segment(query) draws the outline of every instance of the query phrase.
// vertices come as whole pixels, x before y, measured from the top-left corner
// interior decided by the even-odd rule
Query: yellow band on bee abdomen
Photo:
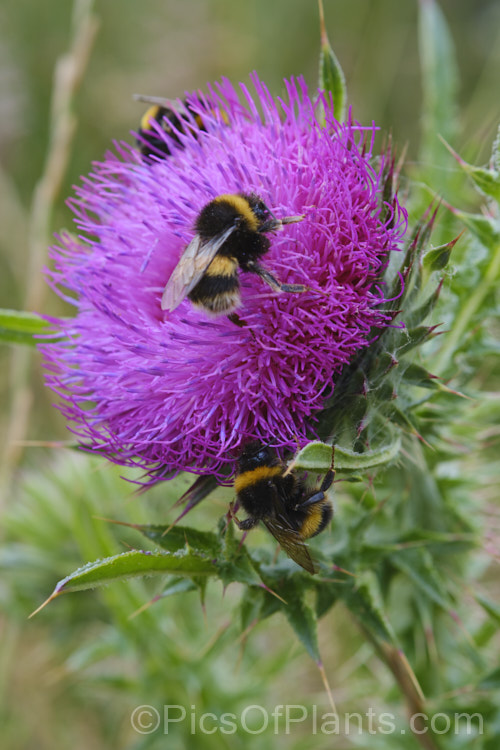
[[[280,464],[275,466],[263,466],[244,472],[236,477],[234,485],[237,494],[246,488],[253,485],[259,481],[281,474],[283,470]]]
[[[148,108],[148,109],[143,116],[140,122],[140,128],[143,130],[151,130],[151,123],[157,119],[160,109],[159,105],[155,105]]]
[[[232,206],[240,215],[244,217],[248,225],[249,231],[257,231],[259,226],[258,221],[247,200],[242,196],[235,194],[222,194],[214,199],[215,202],[224,202]]]
[[[208,267],[205,273],[209,276],[220,276],[225,277],[232,276],[236,271],[238,267],[238,263],[235,258],[216,255]]]
[[[322,502],[317,504],[310,506],[308,514],[301,528],[301,534],[306,540],[316,534],[323,520]]]

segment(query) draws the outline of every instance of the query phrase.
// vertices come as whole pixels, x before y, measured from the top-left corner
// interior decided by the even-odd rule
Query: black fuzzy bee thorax
[[[244,229],[239,229],[229,238],[220,252],[225,255],[235,257],[239,265],[242,270],[248,270],[248,263],[254,262],[267,253],[270,246],[270,241],[265,235],[254,232],[245,231]]]

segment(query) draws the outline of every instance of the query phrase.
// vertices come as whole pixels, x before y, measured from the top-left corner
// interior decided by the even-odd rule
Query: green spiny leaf
[[[439,271],[443,270],[446,266],[448,264],[451,253],[454,247],[461,235],[460,235],[447,243],[428,251],[424,256],[422,261],[424,268],[430,272]]]
[[[158,574],[173,574],[179,576],[189,576],[216,575],[216,568],[212,562],[191,551],[178,551],[173,554],[165,552],[155,552],[139,550],[133,550],[84,565],[58,583],[53,592],[45,604],[63,593],[67,593],[94,588],[107,584],[113,581]]]
[[[340,590],[343,601],[356,619],[375,639],[395,643],[396,639],[392,628],[388,620],[383,607],[381,594],[378,581],[374,573],[370,571],[366,571],[356,576],[355,585],[347,586]]]
[[[221,532],[223,533],[224,551],[226,559],[231,559],[239,554],[241,547],[241,539],[236,537],[235,530],[235,523],[227,523],[223,518],[220,523],[221,525]]]
[[[411,363],[405,368],[404,375],[405,381],[414,385],[426,388],[438,388],[439,384],[435,376],[430,373],[423,367],[415,363]]]
[[[400,436],[396,435],[392,441],[378,449],[359,453],[335,445],[335,465],[336,469],[362,470],[385,464],[392,460],[398,455],[401,444]],[[303,448],[294,459],[294,467],[310,471],[325,472],[329,470],[332,458],[332,446],[319,441],[313,441]]]
[[[281,607],[289,623],[309,654],[317,663],[320,662],[320,657],[317,638],[317,620],[314,611],[311,607],[305,600],[305,591],[296,579],[289,579],[280,589],[280,595],[286,600],[286,604]]]
[[[216,562],[218,574],[224,585],[227,585],[233,581],[246,584],[250,586],[263,586],[262,580],[258,572],[258,566],[254,562],[240,537],[236,536],[234,523],[227,524],[225,519],[221,519],[224,526],[222,555]]]
[[[179,526],[174,526],[171,528],[168,526],[148,524],[124,524],[139,531],[147,538],[151,541],[169,552],[173,552],[185,548],[193,548],[200,552],[212,557],[220,554],[221,548],[221,544],[216,534],[210,532],[200,531],[189,527]]]
[[[324,581],[321,579],[316,587],[316,616],[320,618],[329,611],[332,606],[336,603],[339,598],[339,594],[336,586],[326,585]]]
[[[395,349],[398,357],[401,357],[415,347],[419,346],[431,336],[437,326],[418,326],[413,328],[404,329],[398,337],[395,343]]]
[[[248,587],[244,589],[239,608],[240,610],[240,617],[241,627],[243,632],[259,619],[263,601],[264,590]]]
[[[233,582],[243,583],[249,586],[255,586],[262,587],[263,583],[246,548],[242,545],[240,546],[238,555],[228,560],[216,560],[217,573],[220,579],[225,586]]]
[[[192,550],[195,554],[207,557],[212,560],[215,572],[225,585],[235,581],[252,585],[262,585],[262,581],[256,571],[245,547],[241,545],[241,541],[235,537],[233,524],[229,524],[224,537],[224,546],[216,533],[201,531],[189,527],[177,526],[172,527],[156,525],[125,524],[139,531],[150,540],[170,552],[176,552],[180,550],[187,552]]]

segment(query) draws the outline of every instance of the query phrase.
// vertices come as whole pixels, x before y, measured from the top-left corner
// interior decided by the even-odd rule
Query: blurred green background
[[[138,540],[92,519],[94,515],[165,521],[166,510],[186,486],[183,480],[133,500],[131,485],[120,479],[121,471],[67,451],[23,445],[27,441],[68,439],[68,434],[44,387],[38,355],[31,351],[24,363],[12,363],[14,348],[0,348],[1,430],[7,444],[12,434],[12,410],[19,369],[27,373],[26,422],[15,446],[4,444],[2,500],[9,544],[1,559],[4,572],[0,586],[0,719],[5,725],[3,748],[20,749],[166,747],[167,738],[139,737],[129,725],[130,711],[138,704],[197,704],[202,711],[237,711],[251,703],[267,706],[309,702],[329,711],[319,675],[283,621],[265,622],[249,640],[245,652],[230,614],[236,594],[231,589],[223,596],[214,583],[205,615],[195,594],[166,600],[131,621],[128,616],[157,591],[153,582],[121,584],[98,593],[85,593],[60,599],[29,623],[26,616],[48,595],[56,581],[85,561],[113,553]],[[130,139],[144,108],[131,97],[136,93],[177,97],[222,76],[247,82],[249,72],[256,70],[275,95],[282,91],[282,78],[303,74],[311,87],[316,85],[319,47],[318,13],[315,0],[113,0],[93,3],[99,26],[90,60],[72,109],[78,121],[64,177],[49,220],[49,234],[71,223],[64,201],[74,184],[116,139]],[[24,309],[30,280],[29,243],[33,240],[32,201],[48,150],[51,95],[55,62],[69,49],[74,5],[67,0],[9,0],[0,7],[0,307]],[[344,70],[354,117],[364,123],[375,121],[401,148],[408,146],[408,160],[420,174],[437,165],[425,163],[420,152],[422,96],[418,48],[418,2],[414,0],[324,0],[329,37]],[[500,3],[496,0],[441,0],[454,39],[459,67],[459,115],[450,112],[456,148],[478,164],[487,160],[500,114]],[[379,686],[388,687],[392,681],[352,629],[344,612],[337,608],[321,623],[320,644],[338,701],[354,711],[366,706],[367,696]],[[292,737],[265,735],[183,737],[180,729],[167,747],[307,747],[312,738],[298,730]],[[196,512],[196,526],[211,529],[225,507],[225,494]],[[43,313],[67,312],[52,293],[39,294]],[[457,169],[443,147],[442,172]],[[336,747],[351,746],[346,738],[335,738]]]

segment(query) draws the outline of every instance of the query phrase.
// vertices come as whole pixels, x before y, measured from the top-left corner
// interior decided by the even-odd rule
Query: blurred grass
[[[5,748],[16,750],[38,747],[109,748],[142,747],[129,725],[130,712],[137,704],[196,703],[201,710],[236,711],[252,702],[268,706],[311,700],[327,708],[319,677],[281,621],[267,623],[252,635],[242,658],[235,642],[237,627],[230,619],[236,592],[211,590],[206,622],[196,595],[182,596],[182,610],[173,595],[130,622],[127,615],[159,590],[153,582],[127,584],[57,600],[34,621],[26,622],[27,615],[50,592],[56,580],[89,559],[116,552],[124,543],[138,543],[131,535],[91,519],[95,514],[140,521],[164,521],[168,505],[179,495],[174,484],[127,503],[132,488],[121,480],[117,469],[68,452],[28,448],[9,496],[6,520],[9,568],[0,585],[1,620],[0,685]],[[237,3],[226,0],[124,0],[94,3],[101,29],[74,110],[78,125],[69,163],[50,223],[52,232],[71,223],[63,201],[77,181],[116,139],[129,139],[142,113],[142,106],[132,100],[132,93],[179,96],[225,74],[237,83],[255,68],[275,94],[282,90],[282,78],[303,73],[311,87],[316,84],[319,41],[316,4],[310,0],[259,0]],[[0,8],[0,306],[22,309],[27,288],[28,222],[34,188],[41,174],[47,149],[49,112],[55,62],[68,48],[72,6],[63,0],[10,0]],[[346,74],[349,98],[356,120],[374,121],[402,147],[407,143],[409,160],[422,181],[432,164],[420,161],[422,96],[418,58],[417,3],[392,0],[324,0],[329,37]],[[500,100],[497,95],[500,64],[500,6],[497,0],[441,0],[457,51],[461,84],[454,147],[473,162],[486,161],[500,112]],[[390,678],[338,608],[321,622],[320,643],[329,671],[336,676],[336,699],[347,710],[361,711],[368,695],[391,686]],[[42,384],[37,353],[30,352],[34,400],[27,439],[66,439],[68,435]],[[477,202],[472,192],[463,192],[463,180],[444,149],[439,168],[449,189],[447,199],[462,205]],[[309,736],[277,737],[266,735],[228,738],[230,747],[306,747]],[[5,404],[0,421],[4,435],[10,395],[9,365],[12,349],[0,348],[0,388]],[[199,528],[213,528],[224,507],[222,499],[196,511]],[[474,377],[479,385],[498,391],[498,376],[487,359]],[[189,738],[189,747],[225,747],[220,735]],[[494,439],[494,412],[484,408],[476,421]],[[498,598],[499,577],[490,574],[486,584],[492,599]],[[43,312],[68,312],[52,294]],[[487,500],[496,500],[488,475],[482,477]],[[418,211],[431,197],[424,190]],[[210,640],[220,627],[222,636],[210,646]],[[183,747],[180,729],[173,739]],[[150,747],[165,747],[162,737]],[[340,737],[336,747],[347,746]]]

